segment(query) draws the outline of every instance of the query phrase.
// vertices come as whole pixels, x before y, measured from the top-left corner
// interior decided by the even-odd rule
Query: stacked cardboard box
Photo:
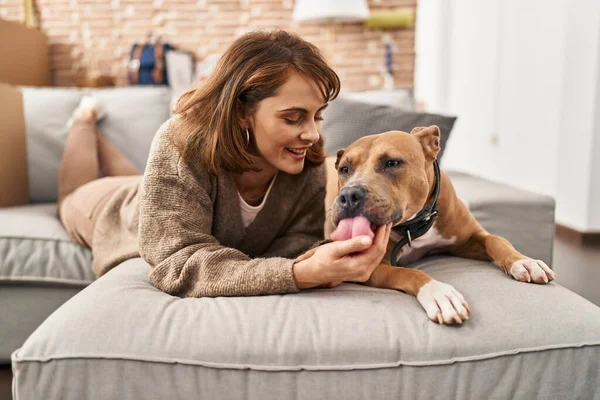
[[[46,35],[38,30],[33,28],[29,28],[23,24],[0,19],[0,53],[2,56],[2,62],[0,62],[0,82],[5,82],[14,85],[39,86],[50,86],[50,72],[48,42]]]

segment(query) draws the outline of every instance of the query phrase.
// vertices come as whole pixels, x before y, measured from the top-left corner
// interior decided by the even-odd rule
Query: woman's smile
[[[306,153],[309,147],[305,147],[297,148],[286,147],[285,149],[292,158],[299,161],[304,160],[305,156],[306,158]]]

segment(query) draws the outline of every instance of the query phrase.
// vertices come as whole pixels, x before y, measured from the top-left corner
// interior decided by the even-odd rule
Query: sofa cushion
[[[91,270],[91,252],[71,240],[56,215],[56,204],[40,204],[0,208],[0,283],[39,284],[47,284],[82,287],[92,282],[95,278]]]
[[[98,125],[100,131],[118,148],[125,153],[140,170],[144,169],[152,140],[159,126],[169,118],[170,90],[165,87],[137,87],[90,89],[68,88],[44,88],[22,87],[27,143],[27,156],[30,202],[56,202],[57,195],[58,173],[63,150],[68,130],[67,123],[82,97],[87,94],[95,95],[107,111],[107,115]]]
[[[356,140],[367,135],[380,133],[392,130],[398,130],[410,132],[414,127],[436,125],[440,128],[441,136],[441,150],[437,158],[441,160],[445,146],[455,121],[456,117],[445,116],[427,113],[420,113],[388,106],[361,102],[341,96],[332,101],[323,113],[324,119],[322,129],[325,140],[325,148],[327,155],[335,155],[338,150],[346,147]]]
[[[510,241],[517,250],[532,258],[542,260],[551,267],[553,259],[555,201],[552,197],[524,190],[505,184],[491,181],[468,174],[455,171],[445,171],[453,185],[458,196],[468,207],[471,213],[483,227],[490,233],[501,236]]]
[[[467,299],[472,309],[471,318],[459,327],[442,326],[430,321],[414,297],[392,290],[379,289],[345,283],[334,289],[307,290],[292,295],[179,299],[155,289],[148,280],[149,266],[139,258],[121,264],[68,301],[45,321],[12,356],[15,400],[43,397],[47,399],[116,399],[209,398],[230,399],[337,398],[341,399],[440,398],[590,398],[595,396],[600,376],[600,308],[555,283],[540,285],[515,282],[490,263],[447,257],[434,257],[421,260],[417,267],[456,287]]]

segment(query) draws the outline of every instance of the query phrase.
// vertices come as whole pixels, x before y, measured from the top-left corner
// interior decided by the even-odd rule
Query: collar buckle
[[[434,212],[429,213],[425,219],[423,220],[428,221],[432,218],[433,218],[437,217],[438,211],[436,210],[432,211]]]

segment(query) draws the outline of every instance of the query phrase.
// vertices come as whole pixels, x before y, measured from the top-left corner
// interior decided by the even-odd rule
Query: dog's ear
[[[430,161],[435,160],[440,150],[440,132],[439,127],[435,125],[430,126],[425,128],[421,127],[415,128],[410,132],[418,139],[421,144],[423,148],[426,158]]]
[[[338,169],[339,165],[339,163],[341,159],[345,152],[345,149],[339,149],[337,153],[337,158],[335,164],[335,168]]]
[[[410,134],[414,134],[427,128],[425,127],[416,127],[411,130]]]

